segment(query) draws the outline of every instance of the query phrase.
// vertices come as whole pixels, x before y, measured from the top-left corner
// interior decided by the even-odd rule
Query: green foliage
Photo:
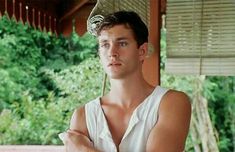
[[[210,82],[216,83],[215,84],[213,88],[209,88],[208,90],[213,93],[213,96],[204,95],[211,101],[207,104],[209,104],[210,110],[210,114],[213,121],[213,123],[217,130],[219,135],[219,147],[221,151],[225,152],[229,152],[233,150],[235,148],[233,144],[233,139],[235,136],[234,127],[235,129],[235,117],[234,113],[235,109],[235,77],[207,77],[208,84]]]
[[[83,60],[89,57],[97,55],[95,50],[97,45],[95,39],[91,36],[87,34],[82,37],[80,37],[73,32],[69,38],[65,38],[62,36],[57,37],[49,33],[43,33],[33,29],[30,27],[21,23],[17,23],[13,20],[9,20],[6,16],[3,16],[0,21],[0,69],[1,76],[0,74],[0,100],[3,104],[0,104],[0,112],[4,107],[6,108],[14,101],[20,99],[22,92],[29,91],[33,98],[38,99],[42,97],[46,97],[48,91],[56,90],[56,86],[53,85],[50,80],[43,76],[40,69],[43,68],[47,68],[59,71],[72,65],[79,64]]]
[[[59,95],[64,97],[67,98],[73,98],[78,101],[82,103],[95,97],[100,95],[100,91],[102,86],[102,81],[101,83],[102,77],[102,69],[100,64],[98,58],[89,58],[85,60],[80,64],[75,66],[71,66],[70,68],[66,69],[63,70],[59,72],[55,72],[47,69],[44,70],[45,75],[52,79],[60,91]]]
[[[57,144],[60,142],[56,139],[58,133],[62,130],[64,130],[66,125],[67,125],[68,119],[67,115],[63,115],[64,111],[68,109],[64,109],[64,102],[59,102],[55,100],[53,96],[45,100],[33,101],[31,96],[26,92],[22,97],[21,103],[16,102],[11,105],[12,106],[11,110],[5,110],[1,113],[0,117],[0,121],[4,123],[1,126],[0,133],[1,131],[0,142],[2,144]]]
[[[13,20],[9,20],[5,15],[0,20],[0,123],[0,144],[61,144],[57,134],[63,131],[68,127],[69,119],[73,110],[82,103],[91,99],[98,94],[98,90],[101,85],[94,82],[99,82],[99,65],[96,58],[95,60],[97,44],[95,39],[86,33],[82,38],[73,32],[68,38],[61,36],[56,36],[49,33],[43,33],[21,23],[17,23]],[[93,67],[97,73],[93,76],[93,81],[91,81],[93,72]],[[83,77],[79,76],[83,73]],[[87,62],[82,62],[87,59]],[[82,78],[77,80],[75,78]]]
[[[72,66],[59,72],[55,72],[45,69],[44,73],[55,81],[55,83],[61,91],[60,97],[55,97],[54,92],[49,92],[47,98],[34,101],[32,97],[29,94],[29,92],[25,92],[21,98],[20,102],[15,102],[12,104],[10,109],[3,110],[0,116],[0,122],[2,122],[0,128],[0,144],[62,144],[58,137],[58,133],[64,131],[68,128],[71,115],[75,108],[96,97],[99,96],[102,84],[96,82],[101,82],[102,78],[102,69],[99,65],[99,62],[97,58],[90,58],[79,64],[79,66]]]

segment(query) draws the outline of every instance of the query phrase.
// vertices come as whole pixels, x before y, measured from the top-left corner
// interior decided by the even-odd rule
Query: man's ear
[[[146,42],[142,44],[139,48],[139,54],[140,60],[144,60],[148,53],[148,43]]]

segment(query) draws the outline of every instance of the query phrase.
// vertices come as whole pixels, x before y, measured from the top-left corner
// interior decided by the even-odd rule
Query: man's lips
[[[108,64],[108,67],[113,66],[121,66],[121,63],[117,62],[112,62]]]

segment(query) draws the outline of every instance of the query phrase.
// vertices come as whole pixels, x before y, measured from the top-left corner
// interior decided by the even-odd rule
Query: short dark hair
[[[102,30],[105,29],[112,28],[113,26],[123,24],[128,26],[133,30],[134,38],[136,39],[138,47],[143,44],[143,43],[148,42],[148,29],[144,22],[143,22],[138,14],[132,11],[117,11],[119,12],[115,12],[104,17],[103,21],[100,24],[97,30],[97,35],[99,35]]]

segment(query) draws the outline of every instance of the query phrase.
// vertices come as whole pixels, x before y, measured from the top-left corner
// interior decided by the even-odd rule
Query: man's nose
[[[118,48],[117,46],[114,45],[116,44],[112,45],[111,46],[109,50],[109,57],[119,57]]]

